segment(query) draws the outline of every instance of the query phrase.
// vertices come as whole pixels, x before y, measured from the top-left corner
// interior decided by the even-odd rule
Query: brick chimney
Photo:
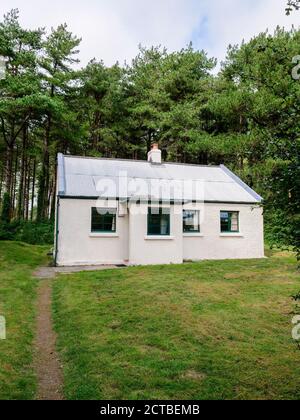
[[[152,145],[151,150],[148,154],[148,162],[152,163],[153,164],[161,164],[162,162],[162,153],[160,149],[159,150],[159,145],[156,143]]]

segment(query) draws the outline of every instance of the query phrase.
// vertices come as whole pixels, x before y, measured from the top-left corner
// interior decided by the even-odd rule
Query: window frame
[[[169,208],[161,207],[148,207],[147,222],[147,236],[150,237],[170,237],[171,233],[171,211]],[[159,233],[155,233],[151,232],[150,227],[150,218],[153,216],[168,216],[167,234]],[[152,209],[159,209],[159,213],[157,214],[152,214]],[[164,213],[163,215],[163,210],[168,210],[169,213]]]
[[[113,208],[91,207],[91,233],[94,234],[115,234],[117,231],[117,210],[118,209],[114,208]],[[114,224],[114,229],[110,230],[105,229],[105,225],[109,224],[104,221],[100,224],[103,224],[103,229],[94,229],[93,226],[93,221],[94,211],[96,211],[99,216],[101,216],[106,217],[107,215],[115,217],[114,218],[112,223],[112,227]],[[106,212],[102,214],[103,213],[98,213],[98,209],[102,210],[102,211],[106,210]]]
[[[200,214],[200,210],[195,209],[191,210],[187,209],[183,209],[182,217],[183,231],[184,234],[200,234],[201,232]],[[194,230],[185,230],[185,229],[187,225],[185,225],[184,217],[184,213],[188,213],[186,212],[198,214],[198,226],[197,230],[193,229]]]
[[[235,233],[240,233],[240,211],[230,210],[232,211],[226,210],[222,210],[220,213],[220,227],[221,233],[225,233],[224,234],[228,233],[232,233],[237,234]],[[228,229],[226,230],[222,230],[222,213],[228,213],[228,220],[229,218],[228,225]],[[232,230],[232,216],[233,214],[237,214],[237,230]]]

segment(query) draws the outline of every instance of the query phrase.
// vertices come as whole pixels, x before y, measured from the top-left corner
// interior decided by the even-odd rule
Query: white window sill
[[[145,236],[145,240],[155,241],[160,240],[165,241],[169,241],[174,240],[174,236]]]
[[[204,237],[204,234],[200,233],[184,233],[183,236],[186,237],[190,237],[188,238],[193,237]]]
[[[233,233],[228,232],[230,233],[222,233],[221,232],[220,237],[235,237],[242,238],[245,236],[241,233],[237,233],[231,232]]]
[[[117,238],[120,236],[116,233],[102,233],[98,232],[100,233],[90,233],[89,237],[90,236],[92,238]]]

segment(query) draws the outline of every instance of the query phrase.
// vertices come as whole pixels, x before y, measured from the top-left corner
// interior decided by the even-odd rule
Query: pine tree
[[[57,29],[53,29],[44,44],[44,54],[40,62],[43,72],[43,94],[49,98],[49,103],[44,124],[44,132],[43,137],[41,166],[39,176],[39,187],[37,211],[37,220],[40,221],[48,218],[50,214],[50,201],[51,194],[49,194],[51,179],[55,179],[55,164],[51,164],[50,153],[50,147],[54,146],[54,156],[57,149],[55,143],[54,130],[59,124],[63,124],[63,120],[66,115],[67,108],[66,96],[72,88],[72,83],[76,76],[73,66],[79,62],[76,56],[78,52],[77,48],[81,40],[68,31],[66,23],[65,25],[60,25]]]

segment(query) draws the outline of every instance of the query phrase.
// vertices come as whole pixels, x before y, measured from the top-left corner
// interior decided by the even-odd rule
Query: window
[[[239,231],[239,212],[234,212],[222,211],[221,214],[221,232],[224,233],[238,233]]]
[[[166,208],[149,208],[148,211],[148,235],[151,236],[169,236],[170,234],[170,209]]]
[[[115,233],[116,231],[116,215],[117,211],[116,209],[98,208],[92,208],[92,219],[91,228],[92,232]]]
[[[200,211],[196,210],[183,210],[183,232],[186,233],[200,233]]]

